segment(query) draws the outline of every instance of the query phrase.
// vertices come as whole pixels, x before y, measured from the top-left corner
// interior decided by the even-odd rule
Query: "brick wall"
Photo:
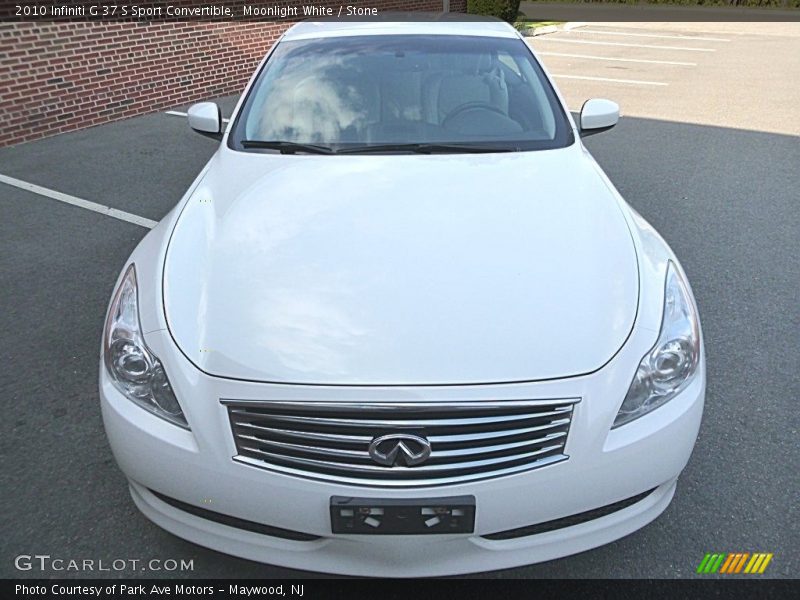
[[[281,33],[293,23],[288,21],[232,22],[191,21],[135,23],[131,22],[0,22],[0,147],[167,108],[197,100],[235,93],[241,90],[268,49]],[[366,4],[384,9],[441,11],[442,0],[377,0]],[[465,11],[466,0],[450,0],[451,11]],[[273,1],[251,0],[250,4],[275,5]]]

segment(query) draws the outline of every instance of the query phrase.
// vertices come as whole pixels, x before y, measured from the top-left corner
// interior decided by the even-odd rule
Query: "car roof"
[[[518,37],[516,30],[507,23],[497,20],[488,20],[484,18],[471,18],[467,15],[446,15],[430,20],[423,20],[416,16],[414,20],[402,20],[402,14],[384,14],[382,18],[366,21],[328,20],[304,21],[294,25],[284,35],[283,40],[292,40],[363,35],[445,35],[477,36],[511,38]]]

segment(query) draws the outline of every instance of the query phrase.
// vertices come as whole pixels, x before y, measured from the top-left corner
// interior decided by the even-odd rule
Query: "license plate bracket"
[[[443,534],[458,534],[473,533],[475,516],[475,496],[461,496],[430,498],[363,498],[336,496],[330,497],[330,510],[332,533],[344,534],[399,535]]]

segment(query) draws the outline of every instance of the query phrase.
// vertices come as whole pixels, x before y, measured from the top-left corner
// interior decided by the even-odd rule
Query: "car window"
[[[573,143],[568,123],[553,90],[529,49],[521,39],[440,35],[379,36],[375,35],[284,41],[277,46],[250,91],[229,140],[233,148],[243,149],[242,141],[277,141],[345,148],[390,144],[443,144],[478,143],[499,149],[532,150],[559,147]]]
[[[498,53],[498,59],[500,63],[508,68],[516,74],[516,75],[521,76],[520,70],[516,62],[513,57],[506,52],[503,51]]]

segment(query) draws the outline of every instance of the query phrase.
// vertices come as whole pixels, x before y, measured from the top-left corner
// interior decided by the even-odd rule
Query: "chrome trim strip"
[[[302,445],[263,439],[245,434],[236,434],[237,438],[247,440],[261,444],[271,446],[326,456],[327,455],[337,456],[345,458],[361,458],[367,460],[371,460],[368,452],[364,451],[350,450]],[[349,463],[338,463],[345,467],[349,467]],[[290,455],[280,455],[285,457],[294,458]]]
[[[233,457],[234,461],[251,467],[286,475],[298,477],[330,484],[345,484],[350,486],[392,488],[411,487],[420,488],[459,484],[486,480],[509,475],[517,474],[556,464],[568,460],[568,455],[557,455],[542,458],[534,463],[474,474],[431,479],[405,480],[387,480],[336,476],[276,465],[248,457],[242,456]]]
[[[453,434],[429,435],[425,437],[432,443],[444,443],[451,442],[470,441],[484,439],[491,439],[509,437],[566,426],[570,424],[570,419],[560,419],[544,425],[518,429],[504,430],[463,434]]]
[[[220,402],[224,405],[241,405],[250,408],[277,408],[307,410],[311,411],[328,408],[362,411],[412,409],[416,411],[473,409],[478,410],[486,410],[528,407],[542,407],[564,405],[573,405],[580,402],[581,398],[558,398],[513,400],[425,401],[412,402],[406,401],[366,401],[312,400],[299,400],[295,401],[279,400],[254,400],[221,398]]]
[[[558,432],[543,437],[530,440],[525,440],[511,443],[489,446],[479,446],[468,448],[436,451],[435,447],[431,452],[430,459],[442,457],[461,456],[468,456],[484,454],[545,443],[566,436],[566,432]],[[467,463],[453,463],[457,465],[463,465]],[[559,444],[559,448],[563,447]]]
[[[268,457],[286,462],[301,464],[328,469],[334,468],[354,472],[396,474],[416,473],[423,474],[457,470],[461,470],[505,463],[532,457],[556,450],[561,450],[563,446],[558,444],[534,451],[515,455],[455,463],[436,464],[432,465],[425,464],[421,466],[411,467],[386,467],[375,465],[360,465],[339,463],[285,455],[280,455],[249,447],[241,447],[242,451],[254,452]]]
[[[520,448],[544,443],[566,436],[566,432],[557,432],[543,437],[504,444],[447,450],[432,450],[430,457],[432,459],[443,457],[480,455],[516,448]],[[235,434],[238,439],[248,440],[259,444],[325,456],[329,455],[347,458],[353,457],[370,460],[369,453],[365,451],[351,450],[303,445],[266,439],[246,434]],[[454,463],[454,465],[463,465],[467,463]],[[349,467],[349,464],[344,464],[343,467]],[[287,458],[295,458],[291,456]]]
[[[367,436],[313,432],[289,430],[256,425],[248,422],[232,421],[235,426],[253,429],[267,433],[275,433],[286,436],[312,440],[323,441],[357,442],[370,443],[374,436]]]
[[[442,443],[468,441],[509,437],[567,426],[571,423],[569,419],[560,419],[543,425],[526,428],[473,433],[467,434],[453,434],[429,435],[425,437],[432,443]],[[369,443],[375,436],[368,436],[300,431],[268,427],[240,421],[231,421],[235,426],[302,439],[322,441],[334,441],[360,443],[358,442]]]
[[[377,428],[437,426],[479,425],[532,419],[551,416],[557,416],[572,412],[572,406],[551,411],[536,413],[524,413],[512,415],[498,415],[449,419],[443,419],[421,420],[417,419],[407,420],[368,420],[356,418],[323,418],[267,413],[254,414],[242,409],[230,408],[231,414],[244,415],[252,419],[262,418],[287,422],[323,425],[346,425]]]

